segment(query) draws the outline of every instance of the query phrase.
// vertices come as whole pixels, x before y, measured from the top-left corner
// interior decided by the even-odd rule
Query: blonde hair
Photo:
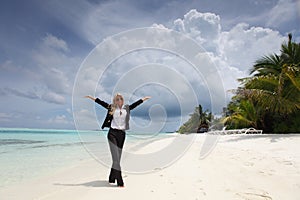
[[[111,109],[110,114],[113,115],[117,107],[117,98],[121,98],[124,102],[124,100],[123,96],[119,93],[116,93],[113,99],[113,101],[111,105]]]

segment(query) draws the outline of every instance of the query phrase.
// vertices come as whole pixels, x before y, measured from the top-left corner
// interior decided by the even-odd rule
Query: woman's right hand
[[[97,99],[93,97],[88,95],[89,96],[85,96],[84,98],[88,98],[94,101]]]

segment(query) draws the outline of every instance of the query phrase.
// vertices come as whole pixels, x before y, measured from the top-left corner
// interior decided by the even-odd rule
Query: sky
[[[160,127],[158,131],[174,131],[185,121],[198,103],[210,110],[212,106],[211,97],[219,94],[205,86],[203,77],[196,76],[188,62],[170,52],[156,49],[146,49],[142,51],[129,52],[125,55],[114,60],[103,74],[99,75],[100,63],[108,53],[97,54],[98,64],[94,62],[91,69],[80,70],[91,54],[104,41],[109,48],[116,44],[115,51],[123,48],[120,44],[110,43],[108,39],[126,31],[146,27],[153,27],[168,31],[175,31],[191,39],[205,50],[205,54],[200,54],[203,69],[210,68],[213,61],[220,75],[220,79],[211,81],[211,84],[222,85],[226,94],[226,102],[230,101],[231,94],[227,91],[240,86],[236,80],[249,75],[249,69],[260,56],[279,52],[281,43],[287,40],[287,34],[292,33],[295,41],[300,42],[300,3],[296,0],[170,0],[163,1],[129,0],[53,0],[49,1],[29,0],[25,1],[9,0],[2,0],[0,10],[0,127],[39,128],[51,128],[74,129],[79,122],[81,129],[99,129],[106,111],[89,101],[81,99],[79,104],[71,105],[80,97],[73,94],[79,79],[82,91],[91,92],[85,95],[94,95],[108,102],[117,88],[124,93],[127,103],[131,103],[144,95],[151,95],[152,99],[132,112],[133,127]],[[160,44],[164,42],[171,46],[176,43],[168,33],[159,37]],[[133,94],[129,94],[121,87],[120,80],[130,74],[124,81],[126,88],[132,88]],[[150,76],[153,84],[136,85],[138,80],[146,80]],[[134,38],[123,45],[133,46]],[[191,100],[194,93],[197,100]],[[142,66],[138,72],[137,66]],[[180,110],[182,104],[185,109]],[[164,84],[158,83],[165,80]],[[186,80],[188,84],[182,84]],[[154,131],[150,128],[146,131]]]

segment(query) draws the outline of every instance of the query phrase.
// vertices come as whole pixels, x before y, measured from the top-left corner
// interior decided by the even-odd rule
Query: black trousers
[[[116,179],[119,186],[123,186],[124,185],[121,172],[120,159],[121,161],[122,149],[124,144],[125,138],[125,131],[116,129],[110,128],[107,136],[111,153],[112,159],[112,165],[109,177],[109,182],[112,183],[114,183]]]

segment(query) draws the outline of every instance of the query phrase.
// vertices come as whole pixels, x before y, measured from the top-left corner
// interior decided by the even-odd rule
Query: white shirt
[[[116,109],[113,115],[113,119],[111,123],[111,128],[121,130],[125,130],[126,128],[126,123],[125,121],[127,113],[123,106],[121,109],[118,106]]]

